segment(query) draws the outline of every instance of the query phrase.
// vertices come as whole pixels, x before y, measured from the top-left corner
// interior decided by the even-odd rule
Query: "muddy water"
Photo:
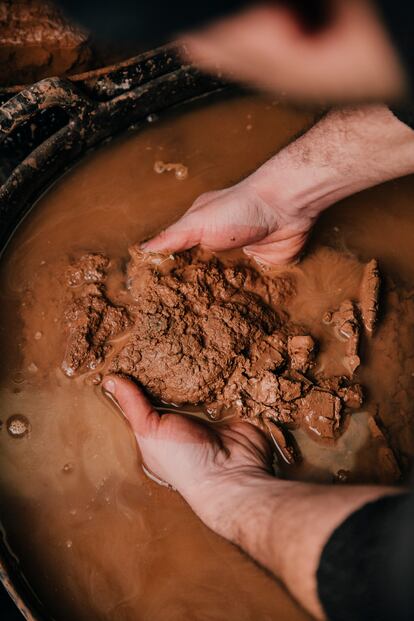
[[[276,581],[264,573],[237,550],[204,527],[177,494],[158,486],[143,476],[132,436],[125,422],[86,376],[68,380],[60,370],[64,340],[60,326],[62,267],[69,257],[84,251],[105,252],[117,261],[118,276],[122,273],[128,245],[150,235],[179,216],[200,193],[234,183],[254,169],[312,120],[310,115],[293,111],[258,97],[247,97],[203,107],[160,121],[97,152],[65,176],[41,201],[15,234],[0,265],[0,396],[2,424],[0,434],[0,517],[8,543],[32,587],[56,619],[84,621],[262,620],[306,618]],[[414,233],[414,180],[406,180],[356,196],[331,210],[319,223],[307,257],[295,271],[299,294],[291,308],[292,320],[305,323],[322,342],[321,362],[334,372],[341,365],[340,351],[320,322],[323,311],[356,294],[361,274],[361,262],[377,256],[383,269],[398,286],[386,291],[382,322],[375,339],[367,348],[361,379],[369,390],[366,408],[354,416],[335,451],[298,436],[305,462],[292,476],[330,480],[338,467],[351,470],[358,479],[378,480],[377,452],[365,450],[368,442],[367,416],[377,412],[391,433],[391,442],[403,467],[414,452],[414,434],[411,415],[413,360],[413,303],[408,292],[414,279],[411,243]],[[183,163],[189,175],[181,181],[171,171],[158,176],[152,169],[156,160]],[[20,433],[12,435],[6,428],[10,416]]]

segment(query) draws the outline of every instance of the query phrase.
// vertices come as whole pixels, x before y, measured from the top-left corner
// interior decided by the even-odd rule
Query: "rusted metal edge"
[[[67,125],[59,130],[34,149],[12,172],[0,188],[0,246],[2,246],[36,197],[80,155],[103,140],[145,119],[149,115],[189,101],[224,89],[226,85],[188,66],[184,66],[169,74],[164,75],[118,96],[109,101],[97,103],[92,102],[76,91],[76,87],[69,80],[47,79],[30,88],[30,97],[19,94],[0,108],[0,141],[6,137],[23,122],[27,122],[39,109],[32,97],[33,93],[39,94],[42,106],[52,105],[59,106],[68,111],[70,119]],[[28,108],[22,107],[22,101],[28,101]]]
[[[182,58],[185,54],[185,48],[181,45],[174,42],[146,52],[117,63],[93,70],[66,76],[72,83],[76,84],[90,97],[98,101],[104,101],[166,73],[174,71],[183,64]],[[5,102],[16,94],[30,86],[26,84],[0,88],[0,103]]]

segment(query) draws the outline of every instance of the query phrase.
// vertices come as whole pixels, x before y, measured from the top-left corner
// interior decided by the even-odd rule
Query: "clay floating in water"
[[[175,177],[179,180],[185,180],[188,176],[188,168],[184,164],[180,163],[166,163],[158,159],[154,164],[153,170],[158,174],[161,174],[165,172],[174,172]]]
[[[23,438],[29,435],[31,428],[30,422],[24,415],[17,414],[8,418],[6,422],[6,427],[8,432],[10,436],[14,438],[19,439]]]

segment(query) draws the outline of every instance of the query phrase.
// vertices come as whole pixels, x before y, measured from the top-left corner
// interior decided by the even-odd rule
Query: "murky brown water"
[[[82,251],[101,251],[117,259],[120,273],[130,244],[146,237],[178,217],[200,193],[234,183],[257,167],[311,120],[311,115],[292,111],[258,97],[247,97],[203,107],[162,121],[102,149],[73,170],[42,199],[14,236],[0,267],[0,394],[2,427],[0,433],[0,517],[10,546],[21,562],[22,571],[55,618],[65,621],[265,620],[306,618],[280,586],[236,549],[203,526],[177,494],[157,486],[143,476],[132,436],[123,420],[85,376],[68,380],[60,369],[64,340],[61,330],[60,272],[67,257]],[[332,209],[319,223],[307,258],[295,270],[299,293],[291,308],[292,320],[306,324],[323,343],[322,360],[333,371],[340,366],[339,349],[319,320],[325,309],[356,293],[361,273],[361,260],[378,257],[382,269],[399,287],[387,293],[381,326],[367,353],[360,378],[370,391],[365,410],[378,413],[391,435],[403,469],[414,452],[412,400],[414,302],[409,290],[414,280],[412,241],[414,234],[414,179],[406,179],[357,196]],[[359,479],[379,480],[377,451],[367,450],[367,411],[355,414],[335,450],[298,436],[306,464],[291,475],[330,480],[336,468],[352,470]],[[180,181],[171,173],[155,174],[152,167],[157,160],[181,162],[188,167],[188,178]],[[15,415],[15,435],[8,433],[6,421]],[[333,245],[340,253],[328,249],[321,244]]]

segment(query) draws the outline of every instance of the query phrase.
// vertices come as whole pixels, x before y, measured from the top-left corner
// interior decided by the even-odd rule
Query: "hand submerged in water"
[[[308,235],[320,213],[337,201],[354,193],[387,180],[411,173],[414,167],[413,144],[414,131],[398,120],[385,105],[366,105],[361,107],[332,110],[300,138],[290,144],[243,181],[232,187],[202,195],[179,220],[141,247],[146,252],[172,253],[188,249],[199,244],[213,250],[240,248],[260,262],[283,265],[296,260],[302,251]]]
[[[172,486],[182,495],[202,521],[216,533],[236,544],[259,563],[281,579],[306,609],[319,619],[325,619],[318,597],[316,585],[316,571],[323,546],[333,531],[353,511],[369,501],[395,491],[389,488],[362,486],[328,486],[284,480],[272,476],[272,452],[269,444],[260,430],[246,422],[212,426],[179,414],[159,414],[132,381],[113,375],[104,379],[103,387],[114,399],[131,425],[141,452],[143,461],[152,474]]]
[[[284,205],[282,198],[278,199],[274,173],[265,165],[249,177],[232,187],[202,194],[180,220],[141,247],[146,252],[178,252],[199,245],[215,251],[237,248],[242,248],[247,255],[255,258],[260,262],[279,265],[291,263],[296,259],[302,250],[315,218],[303,212]]]
[[[221,527],[218,521],[223,512],[217,504],[230,501],[232,494],[241,486],[272,478],[272,450],[264,434],[251,424],[240,422],[213,426],[190,417],[172,413],[159,414],[133,382],[117,376],[110,376],[104,380],[103,389],[110,393],[129,422],[137,440],[145,467],[156,477],[175,488],[186,500],[203,521],[217,532],[221,532]]]

